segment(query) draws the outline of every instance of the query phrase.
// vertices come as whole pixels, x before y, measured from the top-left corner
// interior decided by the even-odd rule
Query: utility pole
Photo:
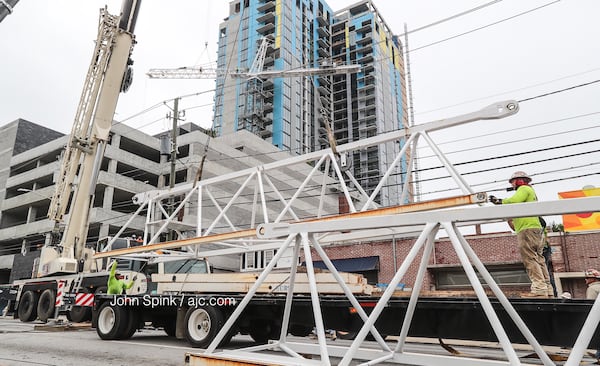
[[[175,184],[176,165],[177,149],[177,145],[178,123],[179,115],[178,106],[180,97],[174,99],[173,117],[172,121],[173,121],[172,133],[171,142],[171,171],[169,183],[170,188],[173,188]]]
[[[179,116],[179,111],[178,106],[180,98],[178,97],[174,99],[174,103],[172,119],[171,149],[171,169],[170,173],[169,186],[171,189],[175,187],[176,173],[177,145],[178,126]],[[169,198],[168,214],[171,215],[174,209],[174,197]],[[170,241],[175,239],[172,230],[169,230],[167,236],[167,240]]]

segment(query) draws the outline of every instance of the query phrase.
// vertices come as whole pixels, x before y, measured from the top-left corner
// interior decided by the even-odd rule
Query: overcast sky
[[[600,143],[590,141],[599,138],[600,82],[565,91],[560,90],[600,79],[600,0],[505,0],[409,35],[410,65],[416,124],[471,112],[498,100],[535,98],[521,103],[519,114],[503,120],[476,122],[432,135],[452,162],[457,164],[500,155],[519,153],[569,144],[577,146],[474,164],[459,164],[459,170],[478,191],[490,191],[507,187],[506,181],[514,170],[524,170],[533,175],[540,200],[557,199],[556,192],[581,189],[585,185],[598,185],[598,153],[534,163],[532,161],[597,150]],[[111,13],[119,13],[121,0],[21,0],[0,25],[0,125],[21,118],[69,134],[96,37],[99,8],[107,4]],[[214,80],[148,80],[144,74],[149,68],[191,66],[216,61],[218,25],[228,14],[228,0],[144,0],[135,33],[138,42],[133,53],[135,72],[134,84],[128,93],[121,96],[115,119],[152,134],[169,129],[172,123],[164,118],[168,111],[166,106],[144,113],[140,112],[178,96],[198,94],[181,100],[189,121],[209,128],[211,124]],[[395,34],[402,34],[406,22],[409,31],[487,4],[492,1],[446,0],[397,1],[375,0],[374,4]],[[448,181],[423,182],[421,190],[430,196],[460,194],[444,190]],[[422,167],[438,165],[426,158],[431,153],[423,149],[419,152]],[[329,4],[336,11],[356,1],[330,0]],[[440,171],[426,172],[421,177],[440,176]],[[507,196],[507,192],[494,192],[499,196]]]

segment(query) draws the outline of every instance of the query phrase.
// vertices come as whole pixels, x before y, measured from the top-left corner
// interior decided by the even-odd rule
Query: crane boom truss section
[[[338,205],[341,196],[348,204],[350,213],[363,212],[380,208],[373,200],[378,191],[367,193],[351,173],[340,166],[339,157],[330,148],[299,156],[295,156],[244,169],[238,169],[243,159],[237,159],[239,164],[228,173],[203,179],[202,181],[179,185],[169,189],[150,191],[134,196],[134,202],[141,205],[140,210],[146,210],[145,245],[157,243],[161,235],[169,229],[178,230],[180,237],[204,237],[210,235],[256,228],[262,224],[290,222],[322,218],[339,214]],[[514,101],[502,101],[472,113],[416,126],[412,129],[395,131],[336,147],[339,155],[391,142],[410,144],[411,139],[416,141],[430,129],[435,130],[481,119],[493,119],[507,117],[517,112],[518,104]],[[210,250],[208,245],[201,246],[207,251],[231,248],[241,251],[246,250],[255,242],[251,237],[231,241],[215,240]],[[465,196],[476,194],[460,176],[450,162],[445,164]],[[407,149],[403,148],[382,178],[378,187],[382,186],[393,172],[397,171],[397,164]],[[178,203],[171,212],[167,206],[172,198],[178,198]],[[133,215],[113,240],[124,231],[137,214]],[[210,155],[217,151],[208,151],[207,168],[211,167]],[[274,243],[259,242],[263,246],[278,245]],[[187,248],[200,253],[201,248]],[[385,235],[393,235],[393,230]],[[434,142],[428,139],[429,145]],[[140,247],[136,252],[144,250]]]

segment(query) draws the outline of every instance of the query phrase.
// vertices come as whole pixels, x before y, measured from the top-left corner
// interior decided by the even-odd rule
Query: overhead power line
[[[426,45],[418,47],[409,51],[412,52],[453,39],[490,27],[504,22],[513,19],[531,12],[536,11],[553,4],[557,3],[562,0],[556,0],[547,4],[522,12],[517,14],[483,26],[461,33]]]
[[[421,27],[414,29],[408,31],[397,36],[399,37],[417,32],[448,21],[455,19],[459,17],[473,12],[484,8],[502,1],[503,0],[495,0],[490,2],[468,10],[462,12],[446,18],[437,21]]]
[[[547,96],[560,93],[563,92],[572,90],[580,87],[587,86],[600,82],[600,79],[598,79],[593,81],[585,83],[554,91],[542,94],[532,97],[524,99],[517,101],[520,103]]]

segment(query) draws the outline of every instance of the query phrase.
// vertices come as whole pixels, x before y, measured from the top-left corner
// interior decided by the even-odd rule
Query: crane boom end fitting
[[[477,112],[481,119],[497,119],[507,117],[517,113],[519,110],[519,103],[515,100],[508,100],[494,103],[488,106],[483,108]]]

